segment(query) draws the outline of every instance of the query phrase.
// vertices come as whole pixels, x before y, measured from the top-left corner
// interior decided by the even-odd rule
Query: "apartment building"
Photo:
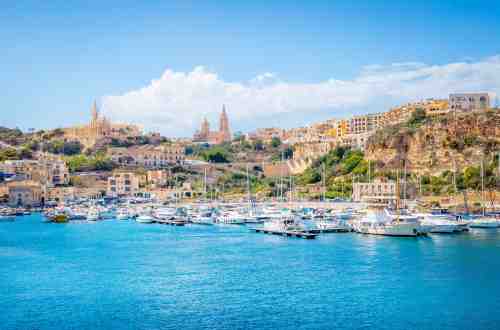
[[[107,196],[111,197],[132,196],[139,191],[139,178],[134,173],[130,172],[115,172],[112,176],[108,178],[107,187]]]
[[[152,146],[148,145],[144,146],[136,146],[128,148],[109,148],[108,153],[113,161],[120,166],[126,166],[150,168],[161,168],[170,165],[183,164],[185,160],[184,146],[174,144],[172,145]]]

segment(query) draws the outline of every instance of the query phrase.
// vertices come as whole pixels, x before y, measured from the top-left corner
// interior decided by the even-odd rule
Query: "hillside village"
[[[145,134],[140,126],[112,122],[100,114],[96,102],[91,107],[89,123],[73,127],[44,131],[23,132],[17,129],[0,128],[0,194],[2,201],[13,206],[35,206],[84,198],[149,197],[164,201],[199,198],[243,199],[250,195],[255,199],[319,199],[336,198],[360,200],[393,198],[395,174],[400,173],[408,187],[407,193],[415,195],[442,196],[468,189],[497,191],[498,157],[500,142],[500,111],[490,107],[491,102],[487,93],[453,94],[446,100],[431,99],[399,106],[386,112],[353,117],[349,119],[332,119],[306,127],[288,129],[262,128],[250,133],[231,134],[229,119],[230,112],[224,107],[221,112],[218,131],[211,130],[206,118],[191,139],[173,139],[154,133]],[[487,179],[481,187],[480,177]]]

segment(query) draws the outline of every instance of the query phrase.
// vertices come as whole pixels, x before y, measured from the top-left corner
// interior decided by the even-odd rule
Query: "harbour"
[[[251,233],[246,226],[218,225],[207,226],[194,224],[178,227],[155,224],[141,225],[132,220],[71,221],[64,224],[45,224],[40,214],[34,213],[0,224],[0,262],[5,271],[0,290],[0,302],[4,307],[0,320],[4,329],[71,329],[76,328],[150,329],[154,328],[225,329],[250,327],[264,329],[289,328],[306,329],[329,328],[347,329],[365,327],[384,329],[407,327],[433,329],[493,329],[500,321],[496,312],[500,305],[493,293],[500,290],[497,272],[499,268],[500,233],[498,229],[472,229],[464,235],[432,235],[411,239],[350,233],[318,235],[314,241]]]

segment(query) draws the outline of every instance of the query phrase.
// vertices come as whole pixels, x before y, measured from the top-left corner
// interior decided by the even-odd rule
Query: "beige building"
[[[70,178],[68,169],[65,163],[61,158],[45,156],[38,160],[8,160],[0,165],[0,169],[4,172],[20,175],[24,175],[25,179],[32,180],[51,187],[68,184]]]
[[[354,202],[360,202],[383,203],[387,203],[396,199],[396,183],[393,181],[388,181],[377,179],[375,179],[374,182],[368,183],[353,183],[353,189],[352,198]]]
[[[85,125],[72,127],[63,129],[66,138],[70,140],[76,140],[83,144],[86,147],[92,147],[100,140],[108,138],[125,138],[129,136],[140,136],[142,133],[142,129],[136,125],[113,123],[104,116],[99,113],[96,102],[94,102],[91,109],[91,119],[89,123]]]
[[[185,160],[185,156],[184,147],[176,144],[171,145],[151,146],[150,145],[140,146],[135,146],[127,148],[109,148],[108,153],[113,162],[121,166],[126,166],[150,168],[161,168],[170,165],[183,164]]]
[[[8,184],[8,190],[9,198],[8,202],[9,206],[14,207],[34,207],[39,206],[44,203],[44,198],[43,191],[41,185],[37,182],[28,180],[24,181],[20,181],[14,182]]]
[[[73,187],[55,187],[51,188],[47,188],[46,191],[45,196],[45,200],[48,201],[65,202],[74,200],[77,196],[75,193],[75,188]]]
[[[349,120],[349,124],[347,132],[341,135],[350,134],[360,134],[375,130],[383,126],[383,122],[384,114],[378,113],[374,113],[376,114],[372,114],[357,116],[355,116]]]
[[[110,197],[131,196],[135,194],[139,191],[139,179],[134,173],[130,172],[115,172],[112,176],[108,178],[107,190],[106,195]]]
[[[148,184],[154,187],[161,187],[166,185],[169,177],[170,177],[169,172],[165,170],[148,170],[146,174],[147,180],[146,178],[147,184]]]
[[[486,110],[490,108],[490,98],[488,93],[463,93],[459,94],[458,93],[454,94],[449,94],[449,105],[451,110],[461,112],[482,111]]]
[[[273,138],[279,138],[280,140],[284,140],[285,135],[285,131],[284,129],[276,128],[258,128],[251,136],[252,139],[256,140],[260,140],[265,143],[269,143],[271,142]]]

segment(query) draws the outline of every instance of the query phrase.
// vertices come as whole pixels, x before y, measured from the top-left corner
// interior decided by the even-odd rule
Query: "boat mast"
[[[404,161],[404,167],[403,190],[403,203],[402,207],[406,207],[406,185],[407,175],[406,158]]]
[[[400,209],[399,211],[400,205],[400,190],[399,171],[399,167],[396,171],[396,221],[399,221],[399,215]]]
[[[483,217],[485,214],[485,207],[484,203],[485,199],[484,194],[484,159],[481,159],[481,201]]]
[[[246,177],[247,191],[247,195],[248,209],[250,215],[251,201],[250,188],[249,173],[248,162],[246,165]]]
[[[322,196],[323,202],[325,202],[326,192],[326,170],[325,163],[322,164],[323,170],[322,180],[323,186]]]
[[[483,211],[483,216],[485,215],[486,211],[484,203],[484,159],[485,158],[481,159],[481,204]]]
[[[207,197],[207,169],[205,166],[204,171],[204,181],[203,185],[204,199],[208,198]]]

